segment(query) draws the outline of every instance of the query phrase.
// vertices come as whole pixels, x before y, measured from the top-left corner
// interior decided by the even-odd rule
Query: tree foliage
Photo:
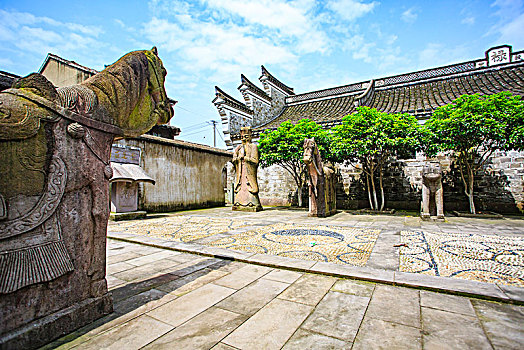
[[[356,113],[345,116],[341,124],[333,128],[335,158],[343,159],[355,165],[359,163],[365,175],[370,207],[374,210],[384,210],[385,200],[383,186],[383,172],[385,164],[391,156],[402,155],[416,151],[419,146],[419,126],[416,118],[408,114],[387,114],[368,107],[358,107]],[[377,175],[380,194],[380,205],[377,197],[377,186],[376,179]]]
[[[473,194],[474,178],[477,173],[486,163],[495,150],[524,149],[524,104],[520,96],[514,96],[508,92],[502,92],[497,94],[483,96],[477,95],[463,95],[448,105],[438,108],[425,124],[423,147],[426,154],[432,155],[440,151],[453,151],[465,188],[465,193],[468,197],[471,213],[476,213]]]
[[[268,130],[262,133],[259,140],[260,160],[261,166],[266,167],[273,165],[279,165],[291,174],[299,190],[305,186],[306,178],[306,167],[302,160],[304,139],[314,137],[323,160],[334,160],[330,148],[330,134],[320,126],[314,122],[308,119],[302,119],[296,125],[288,121],[283,122],[276,130]]]

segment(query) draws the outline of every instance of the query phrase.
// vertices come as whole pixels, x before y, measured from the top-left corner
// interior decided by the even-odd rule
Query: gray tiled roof
[[[376,89],[372,100],[369,106],[388,113],[402,113],[406,112],[418,116],[429,116],[436,108],[450,103],[463,94],[477,94],[486,95],[506,91],[519,95],[524,95],[524,64],[520,64],[454,76],[418,83]]]
[[[288,120],[295,123],[302,119],[307,118],[319,122],[326,122],[341,119],[346,115],[352,113],[355,109],[354,105],[355,95],[349,96],[337,97],[318,101],[299,104],[288,106],[285,109],[277,118],[270,122],[257,128],[260,129],[276,128],[284,121]]]
[[[471,62],[429,70],[380,79],[380,86],[375,86],[372,97],[363,104],[381,111],[389,113],[409,113],[421,118],[429,117],[436,108],[450,103],[461,95],[477,93],[483,95],[491,94],[503,91],[508,91],[514,94],[524,96],[524,60],[510,64],[480,69],[472,68]],[[258,133],[263,130],[276,128],[284,121],[288,120],[295,123],[304,118],[308,118],[326,126],[338,124],[344,116],[355,111],[355,105],[364,90],[362,82],[340,87],[311,92],[288,97],[286,106],[283,112],[271,121],[255,129]]]

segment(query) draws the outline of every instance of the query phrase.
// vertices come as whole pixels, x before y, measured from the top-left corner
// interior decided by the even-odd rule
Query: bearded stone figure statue
[[[242,127],[241,134],[242,144],[236,147],[234,151],[232,162],[235,168],[236,174],[234,189],[235,194],[233,210],[257,212],[262,210],[258,194],[259,190],[257,179],[257,172],[259,161],[259,153],[257,145],[252,143],[252,132],[250,127]]]

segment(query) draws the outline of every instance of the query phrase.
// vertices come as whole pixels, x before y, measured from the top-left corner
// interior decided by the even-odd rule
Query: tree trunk
[[[370,177],[371,177],[372,190],[373,192],[374,208],[371,209],[378,210],[378,206],[377,193],[374,179],[373,172],[372,172]]]
[[[474,173],[473,169],[470,169],[469,172],[468,177],[469,175],[468,192],[466,193],[468,196],[469,203],[470,209],[470,213],[472,214],[476,214],[476,210],[475,208],[473,192],[474,184]]]
[[[298,186],[297,193],[298,207],[302,207],[303,206],[302,193],[304,187],[300,186],[299,188]]]
[[[382,211],[384,210],[385,200],[383,185],[383,179],[382,170],[380,167],[379,172],[379,185],[381,193],[381,202],[380,209],[378,210]]]
[[[372,210],[374,210],[375,209],[373,205],[371,190],[369,178],[369,176],[370,175],[366,174],[366,184],[368,195],[369,203]]]

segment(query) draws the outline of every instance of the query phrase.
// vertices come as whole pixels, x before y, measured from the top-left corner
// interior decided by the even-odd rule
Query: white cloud
[[[353,21],[373,11],[373,10],[379,3],[374,1],[369,3],[363,3],[358,0],[332,0],[327,3],[327,8],[338,14],[340,17],[348,21]]]
[[[5,49],[16,49],[43,55],[48,52],[52,52],[58,54],[65,54],[78,53],[77,51],[84,49],[89,52],[92,49],[98,49],[105,44],[102,44],[95,39],[104,32],[100,27],[92,26],[88,26],[80,24],[67,22],[61,22],[48,17],[39,17],[29,13],[23,12],[0,10],[0,41]]]
[[[524,29],[524,13],[517,17],[507,23],[503,25],[499,28],[500,35],[499,39],[498,39],[500,43],[506,43],[512,45],[517,49],[522,49],[524,46],[524,35],[523,37]]]
[[[319,22],[311,13],[314,10],[315,2],[310,0],[285,2],[278,0],[206,0],[206,2],[213,10],[217,10],[223,18],[228,19],[239,25],[245,22],[245,27],[249,27],[252,33],[258,33],[278,39],[296,43],[294,48],[303,53],[324,52],[328,49],[329,40],[323,31]]]
[[[497,38],[493,45],[508,44],[513,46],[518,49],[524,47],[524,37],[522,34],[524,31],[524,2],[521,0],[497,0],[492,3],[491,7],[496,8],[495,14],[499,19],[498,23],[488,31],[487,35],[493,34],[497,35]]]
[[[159,45],[159,49],[173,53],[182,60],[177,64],[182,65],[187,74],[205,71],[212,72],[208,79],[223,82],[238,81],[238,76],[240,72],[252,71],[257,68],[258,64],[276,64],[283,65],[296,63],[297,56],[287,48],[277,45],[267,38],[263,37],[257,37],[249,33],[245,28],[231,24],[218,24],[210,22],[204,22],[194,18],[190,21],[186,20],[184,24],[170,22],[166,19],[153,18],[145,27],[145,32],[148,38]]]
[[[421,69],[431,68],[439,66],[461,62],[470,59],[466,45],[461,45],[452,47],[437,43],[428,43],[424,49],[419,52],[418,57],[418,68]]]
[[[413,23],[417,20],[418,16],[417,12],[416,14],[416,9],[412,7],[402,13],[401,16],[402,21],[406,22],[407,23]]]
[[[475,24],[476,18],[472,16],[468,16],[468,17],[463,18],[461,22],[462,24],[471,25]]]

